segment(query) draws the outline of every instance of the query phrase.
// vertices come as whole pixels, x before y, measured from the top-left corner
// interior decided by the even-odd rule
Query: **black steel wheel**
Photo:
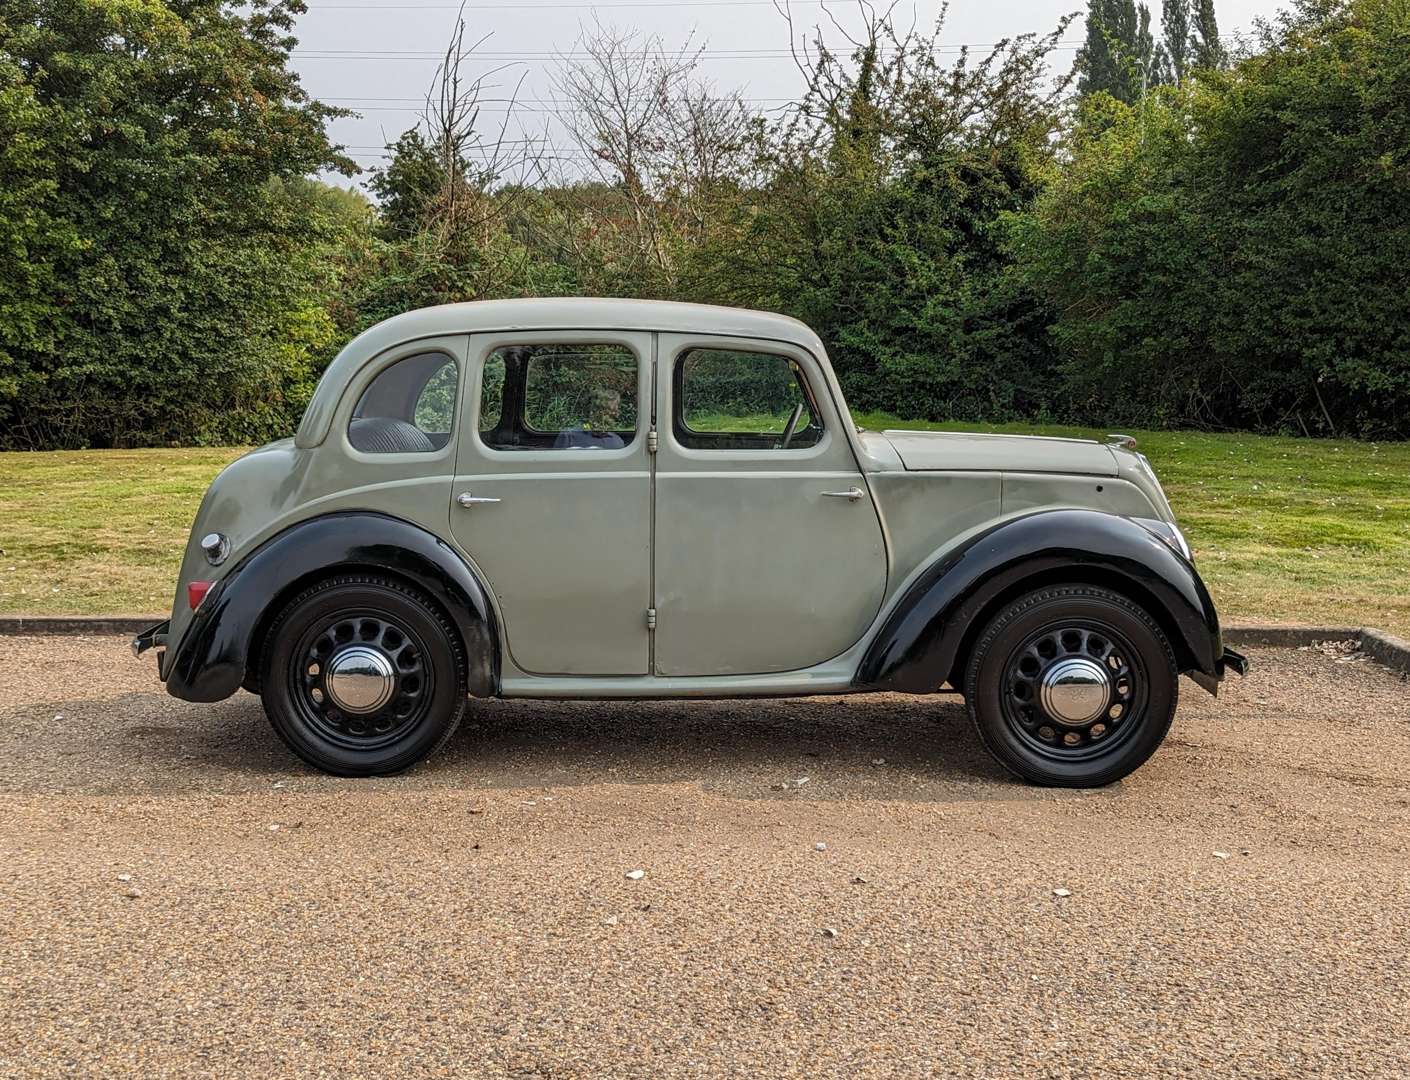
[[[1141,607],[1113,591],[1089,586],[1060,586],[1042,590],[1017,600],[1000,613],[981,634],[970,657],[965,683],[968,710],[983,743],[1006,768],[1028,781],[1057,786],[1099,786],[1122,778],[1147,760],[1163,740],[1176,710],[1178,674],[1172,650],[1158,624]]]
[[[389,579],[347,575],[318,583],[289,602],[270,627],[261,670],[262,698],[273,727],[302,759],[326,771],[347,776],[385,775],[403,770],[437,750],[457,727],[466,705],[464,661],[458,635],[432,603],[418,592]]]

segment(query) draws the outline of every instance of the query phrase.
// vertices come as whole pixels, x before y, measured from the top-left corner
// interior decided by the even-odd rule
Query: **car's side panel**
[[[1154,517],[1158,511],[1139,487],[1121,478],[1094,479],[1090,477],[1007,472],[1003,474],[1001,512],[1005,517],[1039,509],[1063,507],[1087,508],[1127,517]]]
[[[868,477],[886,533],[891,562],[889,597],[933,554],[961,536],[997,519],[1001,511],[1002,475],[996,472],[923,472],[893,471],[874,473]]]
[[[885,542],[867,480],[860,470],[849,433],[850,419],[840,412],[821,363],[806,350],[782,341],[722,339],[706,335],[660,334],[656,419],[660,441],[655,478],[655,675],[665,677],[728,676],[803,670],[822,663],[850,648],[874,621],[885,592],[887,568]],[[786,356],[801,368],[817,404],[825,433],[816,445],[802,448],[704,449],[683,446],[673,431],[673,369],[677,356],[694,347],[744,350]],[[834,494],[851,491],[855,499]]]
[[[167,677],[167,690],[181,699],[212,702],[232,695],[245,681],[256,633],[301,584],[329,574],[357,572],[393,574],[422,590],[445,609],[462,637],[467,656],[470,693],[483,697],[498,693],[499,651],[494,611],[475,573],[450,545],[420,527],[394,517],[372,512],[332,513],[300,523],[275,536],[244,558],[217,583],[196,611],[190,626],[175,646]]]
[[[473,560],[497,598],[509,658],[521,671],[538,675],[644,675],[648,673],[651,552],[651,463],[647,440],[651,405],[653,342],[650,334],[631,331],[555,331],[475,335],[471,339],[455,480],[447,499],[451,539]],[[499,348],[534,344],[621,345],[637,356],[639,416],[635,436],[620,449],[497,449],[486,444],[478,428],[485,361]],[[459,505],[458,495],[496,501]]]
[[[1222,652],[1217,618],[1207,590],[1192,565],[1151,532],[1133,520],[1093,510],[1055,508],[1004,520],[950,549],[914,578],[874,636],[858,669],[857,682],[864,687],[915,693],[932,693],[953,676],[956,657],[989,605],[998,597],[1029,582],[1058,580],[1063,573],[1075,580],[1106,580],[1122,584],[1154,610],[1150,613],[1165,626],[1185,667],[1213,675]]]

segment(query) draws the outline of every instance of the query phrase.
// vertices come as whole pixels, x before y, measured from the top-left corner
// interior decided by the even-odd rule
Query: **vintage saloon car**
[[[1181,671],[1213,693],[1227,668],[1244,672],[1244,658],[1223,648],[1216,613],[1157,479],[1130,442],[857,429],[818,337],[797,320],[757,311],[631,300],[557,299],[466,303],[413,311],[374,326],[345,347],[324,373],[295,436],[255,450],[224,469],[203,499],[182,566],[172,618],[135,639],[136,653],[155,646],[168,692],[187,701],[214,702],[245,688],[260,695],[274,728],[303,760],[338,775],[375,775],[403,770],[447,741],[473,697],[666,698],[959,691],[983,744],[1017,776],[1048,785],[1097,786],[1123,777],[1153,754],[1173,720]]]

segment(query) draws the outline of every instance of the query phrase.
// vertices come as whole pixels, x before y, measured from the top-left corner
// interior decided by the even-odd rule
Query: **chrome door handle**
[[[499,503],[501,499],[492,497],[476,497],[467,491],[458,495],[456,501],[461,507],[468,508],[478,505]]]
[[[825,497],[844,498],[850,501],[855,502],[863,498],[865,494],[861,488],[857,487],[853,487],[844,491],[827,491],[820,493]]]

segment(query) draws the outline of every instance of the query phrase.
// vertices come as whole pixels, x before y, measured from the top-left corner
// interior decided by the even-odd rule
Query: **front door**
[[[561,675],[645,675],[649,670],[647,611],[651,603],[651,465],[647,444],[652,398],[652,339],[650,333],[558,332],[471,335],[465,417],[460,429],[450,512],[452,535],[478,567],[497,597],[510,659],[526,673]]]
[[[779,343],[661,334],[658,341],[657,411],[660,443],[656,473],[655,608],[655,672],[660,675],[697,676],[788,671],[814,666],[841,653],[858,641],[877,613],[886,588],[886,556],[880,523],[844,424],[816,359],[804,350]]]

